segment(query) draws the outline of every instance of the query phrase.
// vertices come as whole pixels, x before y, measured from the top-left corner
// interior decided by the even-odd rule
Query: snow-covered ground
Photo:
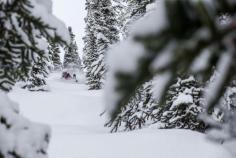
[[[67,82],[60,80],[60,74],[52,74],[48,80],[51,90],[50,92],[30,92],[17,88],[16,88],[9,94],[12,99],[20,104],[22,114],[34,121],[49,124],[52,128],[52,137],[49,150],[49,158],[158,158],[231,158],[231,156],[227,150],[223,146],[212,143],[206,140],[204,135],[195,132],[184,130],[165,130],[147,129],[130,132],[110,134],[108,129],[104,127],[105,118],[99,116],[104,110],[103,91],[88,91],[86,86],[82,84],[78,84],[71,82]]]

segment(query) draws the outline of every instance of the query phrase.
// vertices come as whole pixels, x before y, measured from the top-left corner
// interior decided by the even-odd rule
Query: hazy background
[[[81,55],[82,54],[83,44],[82,38],[84,35],[84,30],[85,26],[84,19],[86,15],[85,6],[85,0],[52,0],[53,2],[53,12],[57,17],[63,21],[64,21],[67,26],[72,26],[73,31],[76,36],[76,39],[79,50],[79,54]]]

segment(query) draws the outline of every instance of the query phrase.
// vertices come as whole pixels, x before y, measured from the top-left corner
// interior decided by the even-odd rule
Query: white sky
[[[84,30],[85,26],[84,19],[86,15],[85,6],[85,0],[52,0],[53,2],[53,12],[60,20],[64,21],[67,26],[72,26],[73,31],[76,36],[77,46],[78,44],[79,49],[79,53],[82,54],[83,44],[82,38],[84,35]]]

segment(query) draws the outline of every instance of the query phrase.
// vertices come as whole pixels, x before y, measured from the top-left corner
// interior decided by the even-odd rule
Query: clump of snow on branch
[[[171,110],[175,107],[181,104],[193,104],[193,98],[190,94],[186,94],[186,92],[182,92],[184,93],[180,93],[175,100],[174,100],[172,105],[170,109]]]
[[[214,113],[213,113],[212,117],[201,116],[205,119],[205,120],[207,123],[216,128],[212,129],[211,128],[208,132],[208,136],[209,138],[214,140],[215,141],[220,141],[220,142],[231,139],[232,135],[236,135],[235,134],[236,129],[234,125],[235,125],[236,118],[235,114],[236,104],[236,87],[232,86],[233,87],[228,87],[224,95],[220,100],[219,105],[218,107],[214,109]],[[212,81],[214,81],[220,75],[217,71],[216,73],[215,71],[214,76],[211,80]]]
[[[0,152],[4,157],[8,158],[12,157],[33,158],[47,158],[47,151],[50,135],[50,128],[47,126],[30,122],[29,120],[20,115],[18,105],[10,100],[6,94],[0,91],[0,110],[1,108],[0,115],[1,120],[0,129],[0,142],[1,140],[0,148]]]
[[[144,15],[141,19],[134,23],[134,24],[131,28],[131,35],[132,35],[138,36],[137,35],[141,36],[156,33],[160,30],[164,28],[168,25],[166,19],[165,1],[158,1],[156,2],[148,5],[147,8],[147,14]]]
[[[128,40],[123,42],[113,47],[108,54],[109,54],[108,59],[108,63],[110,63],[109,71],[108,76],[108,80],[106,86],[107,94],[109,94],[108,101],[107,99],[108,111],[110,112],[114,110],[112,105],[118,100],[119,96],[114,89],[116,85],[116,78],[114,73],[119,72],[124,72],[131,73],[136,71],[138,62],[139,62],[139,59],[143,57],[145,51],[144,46],[130,39]]]
[[[113,63],[110,68],[111,70],[116,71],[124,71],[130,73],[131,71],[131,73],[136,71],[139,60],[138,59],[144,56],[145,49],[144,46],[136,42],[131,40],[128,40],[121,43],[117,46],[114,46],[110,53],[112,53],[111,54],[108,59],[109,63]]]
[[[194,72],[199,72],[206,69],[209,65],[209,61],[211,56],[211,52],[207,49],[203,51],[200,55],[201,56],[198,56],[191,66],[191,71]]]
[[[162,98],[160,98],[164,91],[166,86],[168,83],[171,77],[171,73],[167,72],[156,76],[153,80],[153,94],[156,100],[160,100]]]
[[[164,50],[160,52],[160,54],[156,57],[151,66],[151,70],[155,72],[156,70],[160,70],[160,69],[164,68],[170,64],[173,59],[173,49],[174,49],[176,44],[174,43],[170,43]]]
[[[31,4],[33,5],[33,8],[29,7],[28,8],[32,14],[34,16],[42,19],[42,21],[43,21],[51,27],[56,29],[56,32],[52,32],[51,30],[48,30],[48,33],[53,37],[55,37],[57,33],[57,35],[58,35],[67,42],[69,43],[70,39],[69,33],[68,32],[64,23],[62,22],[52,14],[52,4],[51,0],[31,0]]]
[[[225,73],[228,72],[229,67],[230,69],[230,64],[232,61],[232,54],[228,53],[223,53],[221,58],[220,59],[219,64],[217,66],[217,71],[220,75],[216,78],[215,79],[213,82],[209,82],[209,83],[206,88],[205,92],[205,96],[207,105],[209,105],[215,97],[217,92],[219,91],[219,87],[223,84],[225,76],[226,76]]]

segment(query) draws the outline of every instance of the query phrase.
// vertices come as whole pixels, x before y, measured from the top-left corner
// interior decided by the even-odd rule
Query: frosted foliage
[[[33,66],[30,72],[29,77],[27,81],[23,87],[21,88],[26,88],[30,91],[49,91],[49,88],[46,82],[46,79],[49,73],[49,69],[51,65],[50,64],[49,53],[47,50],[44,55],[42,59],[38,60]],[[48,42],[47,45],[48,47]]]
[[[152,92],[152,82],[150,81],[141,86],[136,92],[134,96],[130,99],[129,103],[125,106],[114,120],[111,120],[105,125],[111,128],[111,132],[123,131],[127,131],[132,130],[143,128],[149,126],[154,123],[158,121],[159,112],[159,108],[157,108],[157,104],[153,97]]]
[[[110,97],[107,98],[108,111],[112,112],[115,108],[116,107],[112,106],[118,102],[116,102],[120,96],[119,95],[114,89],[117,85],[116,83],[116,79],[114,75],[118,72],[132,73],[138,70],[138,68],[139,60],[146,56],[145,51],[146,51],[143,45],[137,42],[136,43],[132,37],[132,36],[137,35],[151,34],[156,32],[160,29],[166,26],[164,1],[159,1],[152,5],[156,5],[156,7],[152,6],[148,13],[143,17],[133,24],[133,26],[131,29],[131,35],[126,41],[122,42],[116,46],[113,47],[108,53],[108,57],[109,69],[110,71],[108,75],[107,89],[107,93]],[[158,16],[159,20],[156,19]]]
[[[58,35],[63,39],[69,43],[70,39],[69,33],[68,32],[64,23],[63,23],[57,18],[53,15],[52,14],[52,4],[51,0],[31,0],[31,2],[34,7],[32,8],[30,7],[28,8],[31,12],[34,17],[36,17],[40,18],[47,24],[52,27],[56,29],[56,32],[52,32],[52,30],[48,30],[48,32],[51,36],[55,37]]]
[[[110,98],[109,96],[106,104],[110,106],[106,108],[108,108],[110,112],[112,111],[114,107],[112,107],[116,101],[114,100],[118,99],[119,95],[119,94],[116,93],[113,88],[114,87],[116,86],[116,83],[114,75],[115,72],[123,71],[128,72],[133,72],[137,70],[137,65],[139,60],[144,54],[144,48],[142,45],[135,42],[131,40],[129,40],[122,42],[115,46],[108,52],[109,56],[108,57],[109,69],[108,76],[107,74],[108,80],[106,86],[107,94],[109,94]]]
[[[224,53],[222,56],[222,57],[217,67],[217,71],[220,75],[211,82],[210,81],[206,88],[205,95],[206,101],[208,105],[213,100],[216,95],[217,91],[219,91],[219,87],[223,84],[225,76],[224,74],[229,71],[227,70],[230,68],[230,64],[232,60],[232,54],[228,53]]]
[[[118,18],[119,18],[120,25],[122,32],[121,30],[121,34],[123,38],[127,38],[131,33],[133,27],[132,26],[136,21],[144,16],[146,12],[152,11],[152,10],[156,8],[156,4],[150,4],[151,2],[151,0],[144,0],[140,1],[134,0],[126,1],[128,0],[122,0],[126,3],[120,5],[121,8],[120,11]]]
[[[37,45],[36,43],[37,48],[39,48],[41,50],[45,51],[45,55],[43,56],[48,56],[49,54],[48,53],[48,49],[47,51],[48,47],[48,43],[45,39],[39,38],[41,39],[37,39]]]
[[[85,28],[86,35],[84,38],[85,47],[84,48],[84,62],[86,70],[87,85],[88,85],[90,90],[101,89],[104,85],[105,75],[108,69],[105,59],[108,53],[107,52],[111,46],[117,42],[119,38],[118,35],[119,33],[117,27],[118,23],[116,17],[115,9],[113,5],[111,0],[101,0],[94,4],[92,1],[86,1],[87,17],[85,18],[86,26],[86,30]]]
[[[211,56],[211,54],[209,50],[207,49],[203,51],[199,57],[195,60],[191,66],[191,67],[192,72],[197,72],[201,71],[205,69],[209,66],[209,63],[208,63]]]
[[[183,104],[193,104],[193,98],[190,94],[186,94],[184,91],[184,93],[180,93],[176,99],[174,100],[172,105],[170,109],[171,110],[172,110],[177,106]]]
[[[111,63],[112,63],[111,71],[120,71],[133,72],[135,71],[137,67],[138,59],[142,57],[144,54],[145,49],[144,48],[141,44],[138,44],[138,43],[131,40],[126,40],[128,41],[122,42],[116,46],[114,46],[112,50],[108,53],[109,55],[108,62]]]
[[[163,124],[164,128],[180,128],[196,130],[203,132],[205,130],[205,126],[203,122],[199,120],[198,119],[198,115],[204,111],[203,106],[203,100],[201,97],[201,92],[202,90],[196,80],[191,76],[190,77],[183,79],[178,78],[177,82],[171,86],[166,97],[167,99],[166,103],[164,107],[162,116],[161,117],[161,121]]]
[[[51,0],[6,0],[0,2],[0,21],[1,25],[0,50],[1,51],[0,64],[1,67],[0,72],[1,79],[0,80],[0,89],[8,92],[17,80],[25,80],[33,64],[38,61],[38,59],[46,55],[47,55],[47,40],[56,40],[61,43],[69,40],[69,35],[65,25],[52,14],[52,4]]]
[[[6,94],[0,91],[0,110],[1,108],[0,115],[1,119],[0,130],[0,142],[1,140],[0,148],[0,152],[4,157],[9,158],[17,157],[24,158],[47,158],[47,151],[50,134],[50,130],[49,127],[39,124],[33,123],[19,114],[18,105],[10,100]]]
[[[175,94],[168,103],[168,112],[163,116],[168,116],[166,123],[172,123],[179,119],[181,122],[176,126],[179,128],[185,128],[205,130],[205,126],[198,119],[197,115],[205,110],[202,106],[206,107],[207,112],[211,112],[218,106],[219,100],[224,94],[227,87],[230,86],[235,79],[235,61],[236,57],[235,50],[235,32],[236,2],[233,0],[205,0],[176,1],[172,0],[156,0],[157,6],[164,6],[157,9],[153,6],[148,6],[148,12],[132,26],[131,37],[126,41],[131,41],[130,46],[125,49],[120,45],[111,51],[121,52],[121,54],[136,47],[131,43],[134,41],[139,42],[138,44],[144,45],[144,55],[136,56],[129,60],[135,63],[124,63],[120,68],[118,64],[113,64],[110,66],[114,72],[111,71],[108,92],[109,96],[107,105],[113,109],[112,116],[117,114],[121,108],[125,106],[131,96],[140,85],[151,79],[156,75],[160,77],[160,82],[156,89],[158,96],[162,96],[168,93],[168,88],[172,88],[170,85],[179,75],[183,76],[194,73],[200,82],[194,83],[190,83],[196,86],[192,92],[193,100],[191,104],[192,99],[188,94],[184,94],[180,86],[177,93],[173,87],[172,91]],[[224,113],[225,119],[221,122],[226,123],[224,128],[218,125],[216,127],[222,129],[229,138],[236,137],[235,122],[235,110]],[[219,74],[214,81],[207,82],[215,69]],[[122,70],[129,64],[137,67],[132,67],[132,71]],[[204,92],[204,104],[202,105],[200,100],[202,95]],[[172,49],[168,49],[170,43],[176,43]],[[168,78],[162,79],[165,74],[170,74]],[[128,56],[124,55],[120,61],[125,60]],[[204,91],[199,90],[199,86],[204,86]],[[185,89],[190,90],[189,85],[186,85]],[[176,124],[171,124],[170,128],[174,128]],[[174,115],[178,115],[176,118],[170,118]],[[170,98],[162,100],[165,102]],[[178,105],[171,108],[171,105]],[[230,16],[222,15],[223,13]],[[174,103],[177,99],[178,103]],[[175,108],[175,110],[169,110]]]
[[[151,70],[154,71],[157,69],[159,69],[163,68],[169,64],[170,64],[171,60],[172,62],[173,55],[172,51],[173,51],[175,45],[174,43],[170,43],[172,44],[168,44],[170,45],[160,53],[161,54],[157,56],[153,62],[151,66]]]
[[[51,56],[50,60],[51,62],[51,70],[58,71],[60,71],[62,69],[62,65],[61,61],[60,56],[61,51],[59,45],[56,43],[51,42],[49,45],[49,52]]]
[[[79,57],[78,48],[77,44],[75,40],[75,36],[73,32],[71,27],[68,28],[70,35],[70,41],[69,45],[64,47],[65,53],[64,58],[63,67],[66,71],[66,69],[70,70],[68,69],[74,69],[74,71],[77,71],[81,69],[81,62]]]
[[[162,97],[161,96],[165,89],[165,87],[168,83],[171,76],[171,74],[170,73],[166,73],[164,74],[158,75],[154,78],[153,83],[154,86],[153,89],[154,92],[153,93],[154,97],[158,100]]]
[[[167,26],[165,6],[165,1],[161,0],[162,1],[158,1],[153,4],[148,5],[148,10],[147,14],[135,23],[131,28],[131,34],[134,35],[144,35],[156,33],[161,29],[162,29]],[[153,20],[154,19],[156,20]]]
[[[154,10],[158,8],[157,7],[156,3],[150,3],[152,4],[148,4],[146,7],[146,12],[149,12]],[[160,6],[159,5],[159,7],[160,7]]]
[[[37,3],[42,5],[43,6],[44,6],[48,13],[52,13],[52,1],[50,0],[36,0]]]
[[[217,21],[217,22],[219,26],[217,27],[223,28],[229,24],[232,23],[232,17],[230,15],[226,14],[222,14],[221,17],[220,15]]]
[[[47,72],[47,66],[46,59],[49,57],[47,41],[56,41],[60,43],[65,43],[68,39],[68,33],[65,25],[52,14],[52,4],[51,0],[0,0],[0,23],[1,27],[0,40],[0,50],[1,54],[0,59],[0,91],[9,91],[16,81],[21,80],[27,80],[34,68],[44,71],[41,67],[34,65],[41,60],[45,61],[43,66]],[[49,127],[40,124],[34,123],[23,117],[19,112],[18,106],[10,100],[5,93],[1,92],[0,93],[0,157],[7,158],[47,158],[47,149],[49,141],[50,133]],[[39,73],[34,75],[40,80],[44,78],[43,74]]]
[[[232,136],[235,136],[236,131],[235,124],[236,118],[235,114],[236,106],[236,89],[235,85],[231,87],[228,87],[226,91],[226,92],[222,98],[221,99],[218,107],[214,109],[214,112],[211,118],[206,118],[204,119],[208,122],[207,123],[214,127],[218,127],[208,131],[208,137],[214,140],[222,141],[225,140],[230,140]],[[213,80],[220,74],[216,72],[215,72]]]

